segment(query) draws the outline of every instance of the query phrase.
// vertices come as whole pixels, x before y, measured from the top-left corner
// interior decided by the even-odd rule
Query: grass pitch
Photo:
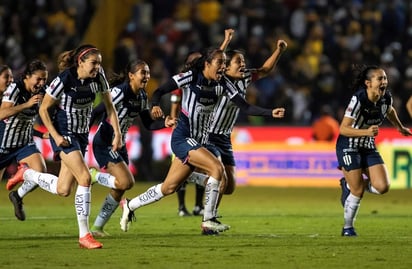
[[[340,189],[337,179],[336,188],[315,189],[254,187],[239,187],[233,195],[224,197],[220,212],[224,217],[220,220],[232,226],[230,230],[217,236],[200,236],[200,217],[177,217],[177,196],[173,195],[136,211],[137,220],[126,234],[119,229],[120,208],[114,215],[105,229],[111,236],[100,240],[104,245],[103,249],[87,250],[78,248],[78,231],[72,196],[66,198],[58,197],[39,189],[25,197],[26,220],[22,222],[15,219],[4,181],[0,183],[0,268],[86,268],[91,269],[120,268],[277,268],[412,268],[412,237],[411,233],[412,213],[411,190],[393,190],[382,196],[365,194],[356,225],[358,238],[344,238],[340,236],[343,220],[343,212],[340,202]],[[92,192],[92,223],[108,190],[100,186],[94,186]],[[148,183],[139,183],[125,195],[131,198],[150,187]],[[194,185],[187,185],[187,205],[189,210],[193,207]]]

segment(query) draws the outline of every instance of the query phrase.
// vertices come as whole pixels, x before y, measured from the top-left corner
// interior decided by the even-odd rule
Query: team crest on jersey
[[[385,114],[388,108],[387,104],[383,104],[381,107],[381,113],[384,114]]]

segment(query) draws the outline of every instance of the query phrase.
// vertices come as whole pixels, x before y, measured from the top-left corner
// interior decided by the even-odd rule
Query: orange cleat
[[[9,179],[6,185],[6,189],[9,190],[13,189],[13,187],[20,183],[24,181],[23,176],[24,172],[28,169],[29,169],[28,165],[25,163],[21,163],[19,166],[17,171],[14,176]]]
[[[85,236],[80,238],[79,240],[79,244],[80,248],[93,249],[101,248],[103,247],[102,243],[99,242],[94,239],[91,233],[87,233]]]

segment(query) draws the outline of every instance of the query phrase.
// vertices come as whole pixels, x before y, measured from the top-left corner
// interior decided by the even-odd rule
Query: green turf
[[[116,212],[106,229],[112,236],[101,240],[105,248],[98,250],[79,249],[77,242],[77,225],[73,204],[73,196],[62,198],[37,190],[25,198],[27,220],[23,222],[15,220],[4,181],[0,185],[0,268],[92,268],[119,268],[293,268],[412,268],[412,238],[411,234],[412,212],[411,190],[392,190],[383,196],[366,195],[362,203],[356,226],[359,236],[355,238],[344,238],[340,236],[343,212],[339,201],[340,193],[338,186],[333,189],[276,188],[262,187],[239,187],[233,195],[224,198],[220,212],[223,216],[222,221],[231,225],[232,229],[217,236],[200,236],[200,217],[177,217],[177,196],[168,197],[155,204],[139,209],[136,213],[138,219],[127,233],[121,231],[118,224],[120,209]],[[92,195],[92,222],[108,189],[94,185]],[[150,185],[139,183],[126,196],[133,197]],[[194,186],[188,185],[187,208],[192,209]]]

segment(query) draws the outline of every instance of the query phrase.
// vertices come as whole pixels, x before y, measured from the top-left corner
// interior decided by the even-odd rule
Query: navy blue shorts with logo
[[[124,162],[128,165],[129,164],[129,160],[126,146],[123,146],[120,150],[116,151],[112,151],[112,144],[108,145],[106,140],[106,139],[101,137],[103,136],[98,131],[93,139],[93,153],[96,160],[99,165],[100,168],[106,168],[108,163],[110,162],[115,163]]]
[[[54,152],[54,159],[55,161],[59,161],[61,160],[59,156],[60,152],[62,151],[66,154],[67,154],[73,151],[80,150],[84,157],[87,150],[88,142],[88,135],[87,133],[85,134],[77,134],[65,135],[66,139],[69,140],[70,146],[66,147],[57,146],[56,143],[52,137],[50,137],[50,141],[52,148]]]
[[[384,162],[379,152],[375,149],[367,149],[363,148],[359,149],[341,148],[337,148],[336,153],[340,169],[343,168],[347,171],[358,169],[364,169],[372,166],[378,164],[383,164]]]

